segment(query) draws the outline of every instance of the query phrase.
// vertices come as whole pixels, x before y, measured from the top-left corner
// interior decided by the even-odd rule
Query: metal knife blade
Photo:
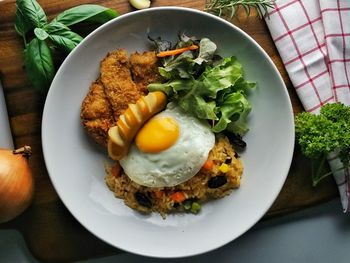
[[[4,148],[13,149],[14,147],[10,126],[6,104],[2,84],[0,79],[0,148]]]

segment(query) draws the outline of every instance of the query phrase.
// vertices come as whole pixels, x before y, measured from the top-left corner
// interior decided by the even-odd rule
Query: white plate
[[[278,195],[286,178],[291,163],[294,145],[294,126],[292,108],[287,91],[282,79],[270,58],[256,42],[241,30],[229,23],[212,15],[195,10],[175,7],[153,8],[124,15],[102,26],[89,35],[66,59],[58,71],[49,91],[45,105],[42,126],[42,142],[45,160],[51,180],[60,197],[66,206],[79,222],[95,235],[106,242],[121,249],[142,255],[158,257],[180,257],[200,254],[217,248],[235,239],[255,224],[265,213]],[[245,137],[248,147],[242,157],[245,167],[241,187],[228,197],[205,204],[199,215],[185,214],[170,215],[165,221],[157,214],[145,216],[133,211],[127,207],[109,191],[104,182],[104,165],[107,155],[89,139],[81,126],[79,116],[81,103],[91,83],[99,75],[99,64],[109,51],[119,48],[126,48],[131,52],[151,49],[147,36],[160,36],[166,39],[176,40],[179,31],[184,31],[189,35],[200,37],[208,37],[218,44],[219,52],[222,56],[236,55],[244,67],[247,79],[258,82],[258,87],[250,96],[253,107],[250,119],[250,131]]]

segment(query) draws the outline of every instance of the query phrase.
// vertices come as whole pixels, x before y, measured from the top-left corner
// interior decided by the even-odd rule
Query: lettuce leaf
[[[226,96],[224,102],[220,105],[219,110],[221,116],[219,120],[216,124],[212,129],[215,132],[219,132],[224,131],[231,122],[233,122],[233,125],[231,125],[229,131],[240,134],[245,134],[248,130],[246,123],[246,119],[251,110],[251,105],[242,92],[238,91],[238,92],[231,93]]]
[[[159,69],[160,74],[168,81],[164,83],[153,83],[148,86],[149,91],[163,91],[171,101],[175,101],[178,105],[186,111],[201,119],[211,120],[214,124],[212,128],[213,132],[219,133],[225,130],[243,135],[248,131],[247,118],[252,108],[250,103],[247,99],[247,95],[251,89],[256,87],[256,83],[245,80],[242,64],[233,56],[222,59],[220,63],[214,65],[213,60],[217,46],[207,38],[202,38],[200,42],[199,52],[195,53],[192,51],[185,52],[180,55],[173,58],[165,63]],[[184,36],[183,37],[188,43],[192,43],[195,39]]]
[[[167,80],[171,80],[177,78],[189,78],[193,76],[197,76],[201,74],[205,68],[206,65],[212,63],[215,52],[217,48],[216,44],[207,38],[203,38],[198,43],[199,47],[199,51],[188,51],[184,52],[177,56],[162,58],[162,67],[159,67],[159,71],[162,77]],[[180,37],[180,42],[176,46],[176,48],[185,47],[197,42],[193,37],[188,37],[183,34]],[[159,43],[160,39],[157,39],[158,42],[153,41],[156,43]]]
[[[217,48],[216,44],[207,38],[203,38],[200,40],[199,47],[199,53],[197,58],[192,61],[200,66],[203,62],[207,62],[207,63],[211,61],[214,55]]]
[[[194,62],[193,61],[193,55],[191,51],[186,51],[181,54],[174,59],[169,61],[165,61],[164,65],[166,65],[163,67],[159,67],[159,72],[161,76],[168,80],[170,79],[181,78],[189,78],[193,75],[194,71],[193,66]]]
[[[228,89],[235,84],[237,80],[243,76],[243,72],[242,67],[235,57],[226,58],[219,64],[214,67],[207,67],[203,73],[198,80],[203,83],[204,87],[200,90],[200,94],[212,98],[216,98],[219,91]]]

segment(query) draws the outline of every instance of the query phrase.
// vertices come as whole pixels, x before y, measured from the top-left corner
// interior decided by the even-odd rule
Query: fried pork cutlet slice
[[[125,111],[130,103],[135,103],[138,98],[142,95],[137,88],[135,84],[132,79],[129,64],[128,55],[125,49],[119,49],[109,53],[101,62],[100,70],[101,76],[101,81],[105,89],[105,92],[109,102],[112,107],[114,118],[116,121],[121,114]]]
[[[95,139],[96,142],[103,146],[107,146],[107,136],[109,128],[115,125],[112,109],[104,91],[104,88],[102,84],[99,79],[91,85],[88,93],[84,99],[81,106],[81,111],[80,115],[81,121],[88,134]]]
[[[162,79],[159,73],[158,68],[158,59],[154,51],[147,51],[140,54],[137,52],[133,53],[130,57],[131,70],[133,75],[133,79],[139,90],[142,94],[146,94],[148,92],[147,88],[148,84],[156,82],[161,82]]]

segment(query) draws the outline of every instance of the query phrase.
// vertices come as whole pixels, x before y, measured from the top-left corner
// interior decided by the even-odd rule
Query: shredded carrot
[[[111,171],[113,176],[115,177],[119,177],[121,173],[121,167],[119,163],[120,162],[116,162],[116,164],[112,167]]]
[[[164,195],[164,191],[160,190],[159,191],[155,191],[155,194],[156,198],[161,199]]]
[[[206,170],[212,170],[212,169],[214,165],[214,164],[213,160],[209,159],[204,163],[203,168]]]
[[[184,201],[186,198],[185,194],[181,191],[176,191],[178,192],[175,192],[170,196],[172,200],[179,203]]]
[[[194,45],[192,45],[185,47],[177,49],[165,51],[159,52],[157,55],[157,57],[161,57],[172,56],[177,55],[189,50],[194,50],[198,49],[198,46],[193,44]]]

